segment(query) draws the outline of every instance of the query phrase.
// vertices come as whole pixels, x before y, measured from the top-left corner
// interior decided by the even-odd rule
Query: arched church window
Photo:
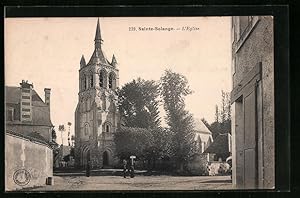
[[[112,71],[109,75],[109,88],[111,89],[115,89],[115,82],[116,80],[115,75]]]
[[[100,87],[106,88],[106,81],[107,75],[105,70],[101,70],[100,72],[99,79],[99,83]]]
[[[85,124],[84,133],[85,135],[89,135],[89,125],[87,124]]]
[[[85,74],[84,79],[84,89],[85,91],[88,87],[87,86],[87,76]]]
[[[93,87],[94,80],[93,79],[93,74],[91,74],[90,77],[90,87]]]
[[[104,122],[103,128],[103,132],[108,133],[112,132],[111,131],[111,123],[107,122],[105,124]]]
[[[85,89],[85,80],[84,76],[81,80],[81,90],[84,91]]]

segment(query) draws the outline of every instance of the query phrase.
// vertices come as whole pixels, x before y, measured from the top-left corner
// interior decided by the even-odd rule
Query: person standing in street
[[[130,169],[129,167],[130,171],[129,170],[130,174],[130,177],[133,178],[134,178],[135,174],[134,176],[134,162],[132,158],[131,160]]]
[[[89,177],[90,175],[90,161],[87,161],[86,170],[86,177]]]
[[[123,177],[126,178],[127,162],[127,160],[125,159],[123,159]]]

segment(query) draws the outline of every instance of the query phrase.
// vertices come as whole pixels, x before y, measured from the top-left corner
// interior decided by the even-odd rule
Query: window
[[[84,76],[83,79],[83,90],[86,90],[87,89],[86,76]]]
[[[93,74],[91,74],[90,77],[90,87],[93,87]]]
[[[103,72],[101,70],[100,77],[100,87],[103,87],[104,82],[102,81],[104,81],[103,76]]]
[[[115,74],[114,73],[110,73],[109,76],[109,88],[111,89],[115,89]]]
[[[257,16],[238,16],[233,18],[235,19],[233,20],[235,28],[234,27],[234,32],[236,33],[234,41],[235,40],[236,40],[233,46],[234,50],[234,53],[237,53],[240,48],[247,39],[252,31],[252,30],[256,25],[259,20],[259,17]]]
[[[7,111],[7,120],[10,121],[14,121],[14,109],[12,108],[8,108]]]
[[[100,87],[106,88],[106,81],[107,75],[105,70],[104,69],[100,71],[99,79],[99,83]]]
[[[81,81],[81,87],[80,87],[83,92],[85,88],[84,85],[84,78],[82,78]]]
[[[108,133],[112,132],[111,131],[111,123],[107,122],[103,125],[103,132]]]
[[[84,133],[85,135],[89,135],[89,125],[87,124],[85,124]]]
[[[22,99],[30,99],[30,96],[22,96]]]
[[[22,115],[22,118],[30,118],[30,115]]]
[[[85,82],[84,80],[85,85],[84,83],[85,87],[85,89],[88,89],[88,81],[87,83],[88,78],[89,77],[85,76]]]

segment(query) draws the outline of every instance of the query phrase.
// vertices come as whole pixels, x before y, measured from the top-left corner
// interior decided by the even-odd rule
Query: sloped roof
[[[51,148],[52,148],[49,142],[46,141],[45,138],[44,138],[38,134],[38,135],[33,134],[29,135],[25,135],[21,133],[16,132],[8,130],[6,130],[6,133],[9,134],[23,138],[27,139],[31,141],[35,141],[41,143],[50,147]]]
[[[42,141],[47,142],[47,140],[41,135],[37,132],[32,132],[27,135],[28,136],[38,139]]]
[[[103,64],[110,65],[104,53],[101,48],[102,43],[103,41],[101,35],[99,19],[98,18],[97,24],[95,36],[95,48],[93,53],[87,65],[99,64],[99,63]]]
[[[219,134],[216,138],[214,142],[203,152],[206,153],[212,153],[216,154],[229,153],[230,151],[230,144],[229,146],[231,139],[231,135],[228,133],[224,133],[226,134]]]
[[[6,86],[5,89],[5,102],[8,103],[19,104],[20,102],[21,95],[21,91],[20,87]],[[32,89],[32,105],[35,106],[47,106],[34,89],[33,91]]]
[[[5,102],[8,103],[18,104],[20,100],[20,97],[21,91],[19,87],[6,86],[5,89]]]
[[[101,49],[102,48],[95,48],[95,49],[87,65],[100,64],[98,63],[109,65],[109,64],[106,57],[104,53]]]
[[[211,134],[205,133],[200,133],[196,131],[194,140],[197,141],[200,136],[201,143],[202,142],[203,142],[207,143],[209,140],[210,138],[212,143],[213,141],[213,139]]]
[[[49,108],[43,101],[40,97],[35,90],[32,90],[32,122],[28,124],[36,125],[49,126],[53,126],[53,125],[50,118],[50,110]],[[21,95],[21,89],[18,87],[6,86],[5,89],[5,102],[7,103],[14,104],[18,104],[19,106]]]
[[[195,119],[194,124],[195,122],[195,130],[200,133],[205,133],[212,134],[211,132],[205,125],[201,120]]]

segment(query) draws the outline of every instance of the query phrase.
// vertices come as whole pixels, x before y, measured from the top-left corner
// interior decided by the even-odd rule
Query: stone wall
[[[265,188],[273,188],[275,184],[275,150],[274,152],[275,144],[274,115],[274,46],[273,23],[273,17],[269,16],[260,16],[258,21],[249,34],[245,39],[237,51],[234,42],[233,47],[233,51],[232,55],[233,61],[233,69],[232,73],[233,79],[233,88],[237,87],[238,85],[253,68],[261,61],[262,67],[262,78],[258,88],[258,93],[261,97],[261,101],[258,101],[258,127],[260,128],[262,136],[259,139],[262,148],[257,148],[261,151],[257,154],[263,159],[257,163],[259,163],[259,169],[263,169],[258,182],[264,182],[259,184]],[[240,116],[237,110],[234,113],[235,119],[233,119],[233,125],[241,115]],[[235,29],[238,29],[237,23],[234,23]],[[233,175],[237,174],[235,168],[233,170]],[[235,156],[233,156],[233,163],[235,163]],[[233,107],[237,108],[235,103]],[[235,129],[232,134],[235,134]],[[235,184],[235,178],[233,180]],[[233,145],[235,144],[233,140]]]
[[[5,190],[10,191],[37,186],[42,186],[46,184],[46,178],[53,177],[53,153],[51,148],[47,145],[38,141],[10,133],[6,133],[5,138]],[[21,171],[19,170],[25,170],[26,174]]]

